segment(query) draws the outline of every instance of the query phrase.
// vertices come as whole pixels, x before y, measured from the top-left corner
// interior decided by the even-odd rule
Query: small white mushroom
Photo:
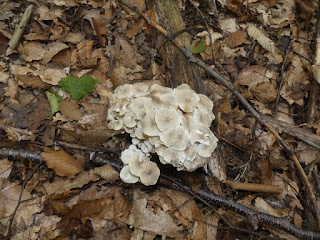
[[[197,154],[196,150],[192,144],[191,146],[190,142],[187,146],[187,147],[184,151],[185,155],[185,159],[188,161],[192,161],[196,158]]]
[[[145,135],[150,136],[158,136],[160,132],[155,122],[155,112],[153,111],[148,111],[144,119],[141,121],[142,131]]]
[[[159,99],[160,103],[166,107],[167,107],[171,108],[176,109],[178,108],[178,104],[177,97],[173,94],[163,94],[165,95],[161,95]]]
[[[120,178],[123,182],[128,183],[135,183],[139,181],[139,177],[134,176],[129,170],[129,166],[127,165],[126,165],[121,169],[120,174]]]
[[[207,126],[208,127],[210,127],[212,122],[212,119],[208,113],[205,113],[200,110],[197,108],[195,108],[193,112],[193,116],[195,123],[199,124],[203,124]]]
[[[192,112],[197,106],[199,100],[199,96],[192,90],[188,90],[186,89],[180,90],[176,88],[174,91],[177,98],[180,109],[185,112]]]
[[[160,108],[162,109],[157,110],[155,116],[155,122],[160,131],[164,131],[168,129],[169,128],[174,128],[179,126],[181,121],[181,118],[177,111],[173,109],[164,108]]]
[[[164,145],[168,147],[172,147],[173,149],[182,151],[186,149],[187,145],[190,141],[190,137],[186,130],[181,126],[179,126],[175,128],[170,128],[165,131],[160,133],[160,139],[164,144]]]
[[[146,84],[142,82],[137,83],[133,84],[133,97],[139,97],[144,96],[148,94],[149,86]]]
[[[217,141],[213,141],[209,144],[196,144],[194,145],[197,152],[200,156],[206,158],[210,157],[217,146]]]
[[[199,168],[203,166],[208,162],[206,158],[200,157],[202,156],[197,155],[197,157],[192,161],[185,161],[184,164],[185,170],[189,171],[190,172],[194,171]]]
[[[130,112],[124,115],[126,116],[123,117],[123,121],[125,125],[129,128],[132,128],[136,126],[136,115],[132,112]]]
[[[178,151],[171,148],[162,147],[157,149],[156,148],[156,153],[160,156],[162,157],[165,162],[170,164],[174,161],[175,162],[179,162],[179,163],[185,158],[185,154],[184,151]]]
[[[135,176],[140,177],[141,174],[149,164],[149,162],[145,161],[140,162],[140,161],[136,159],[137,160],[131,160],[128,165],[129,167],[130,174],[131,173]]]
[[[120,158],[124,164],[129,164],[130,161],[136,160],[140,161],[139,160],[143,159],[144,155],[144,153],[134,145],[133,144],[129,146],[129,148],[124,150],[121,154]]]
[[[125,98],[130,98],[132,97],[134,93],[134,89],[132,85],[130,84],[125,84],[123,85],[122,85],[116,88],[114,92],[115,96],[120,99]]]
[[[150,90],[150,94],[155,97],[159,98],[160,96],[165,94],[169,94],[173,93],[173,90],[170,88],[164,87],[160,85],[156,84],[155,84],[151,86]]]
[[[211,131],[206,125],[202,124],[197,124],[193,130],[192,130],[190,134],[191,144],[198,143],[210,144],[211,142],[215,137]]]
[[[197,106],[201,111],[205,113],[209,113],[212,112],[213,107],[213,103],[207,96],[200,94],[198,94],[199,98],[199,102],[198,102]]]
[[[155,162],[150,162],[147,167],[143,170],[140,176],[140,182],[145,185],[147,186],[151,185],[155,185],[157,182],[160,175],[160,170]]]

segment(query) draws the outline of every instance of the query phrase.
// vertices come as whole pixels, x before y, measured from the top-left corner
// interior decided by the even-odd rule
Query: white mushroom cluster
[[[120,173],[120,177],[124,182],[133,183],[139,181],[146,185],[152,185],[156,183],[160,174],[160,171],[155,162],[150,161],[150,153],[157,153],[162,164],[171,164],[179,170],[193,171],[207,164],[209,158],[217,145],[217,139],[209,128],[215,116],[212,111],[213,105],[212,101],[204,95],[195,93],[187,84],[183,84],[174,89],[169,88],[156,84],[150,87],[146,84],[142,83],[126,84],[115,89],[113,100],[109,109],[107,119],[109,120],[108,127],[120,133],[129,133],[132,139],[132,145],[120,155],[124,165]]]

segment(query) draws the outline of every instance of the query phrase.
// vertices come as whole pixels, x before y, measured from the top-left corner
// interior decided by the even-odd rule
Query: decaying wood
[[[167,41],[160,47],[159,52],[164,61],[166,68],[166,85],[173,88],[178,86],[183,83],[187,84],[198,93],[203,93],[203,84],[200,77],[199,67],[195,64],[188,61],[174,45],[169,41]],[[167,30],[169,34],[173,34],[177,32],[185,29],[185,25],[181,16],[178,4],[178,1],[167,0],[157,1],[151,0],[147,0],[147,5],[149,9],[154,9],[155,11],[156,22],[160,23],[165,25]],[[175,38],[181,45],[185,46],[190,49],[191,36],[185,32]]]
[[[241,190],[254,192],[280,194],[281,192],[282,191],[280,186],[278,185],[263,184],[249,183],[246,182],[244,183],[227,180],[226,183],[228,185],[234,190]]]
[[[318,226],[318,229],[320,229],[320,208],[317,203],[317,201],[309,180],[297,157],[286,141],[284,141],[277,131],[271,126],[261,114],[254,109],[251,105],[241,94],[234,86],[231,82],[224,78],[219,74],[209,67],[205,62],[198,58],[194,56],[188,48],[181,44],[175,39],[171,41],[189,61],[195,63],[199,66],[206,71],[206,73],[212,77],[221,84],[226,87],[237,97],[240,102],[257,120],[262,126],[264,126],[273,134],[287,154],[289,155],[302,179],[308,194],[309,198],[312,203]],[[117,0],[121,3],[129,8],[140,16],[144,18],[151,26],[166,37],[169,38],[170,34],[162,27],[154,21],[150,19],[147,15],[139,11],[139,9],[127,0]]]

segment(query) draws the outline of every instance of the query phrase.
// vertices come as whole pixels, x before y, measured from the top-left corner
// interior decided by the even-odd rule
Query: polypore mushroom
[[[170,164],[180,170],[193,171],[207,164],[217,144],[217,139],[209,128],[214,118],[212,101],[204,95],[195,93],[187,84],[183,84],[174,89],[167,88],[156,84],[150,87],[143,83],[140,83],[131,85],[127,84],[117,88],[114,93],[113,101],[108,112],[108,127],[121,133],[126,132],[132,137],[132,145],[120,155],[125,167],[121,172],[120,177],[126,182],[137,182],[138,180],[145,185],[151,185],[156,183],[160,173],[156,163],[150,161],[150,154],[155,153],[159,156],[159,159],[162,164]]]

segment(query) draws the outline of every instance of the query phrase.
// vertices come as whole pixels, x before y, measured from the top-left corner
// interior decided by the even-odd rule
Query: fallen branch
[[[251,183],[244,182],[246,183],[244,183],[227,180],[226,183],[228,185],[234,190],[241,190],[254,192],[278,194],[282,193],[280,192],[282,191],[280,186],[278,185],[261,184]]]
[[[13,53],[13,52],[18,45],[29,20],[30,17],[33,9],[33,5],[31,5],[27,7],[19,23],[16,27],[13,35],[8,44],[9,45],[6,51],[6,56],[7,56]]]
[[[198,58],[193,55],[191,51],[174,39],[171,41],[189,61],[195,63],[207,72],[208,74],[230,90],[238,99],[242,104],[257,120],[261,125],[266,127],[276,138],[294,163],[298,171],[302,178],[308,194],[313,206],[319,229],[320,229],[320,210],[316,200],[315,194],[313,193],[311,185],[299,161],[290,147],[281,137],[277,131],[263,118],[261,114],[256,111],[250,104],[233,85],[232,83],[224,78],[216,72],[209,67],[205,62]],[[152,20],[145,14],[139,11],[139,9],[127,0],[117,0],[122,4],[146,20],[146,22],[158,31],[167,38],[169,38],[169,34],[163,27],[159,26],[156,22]]]
[[[251,209],[231,200],[228,200],[220,196],[207,192],[204,190],[200,190],[195,193],[187,186],[184,185],[167,176],[161,174],[158,183],[159,184],[167,188],[170,188],[187,193],[191,196],[200,201],[207,206],[213,208],[212,204],[229,209],[243,216],[250,218],[250,222],[253,222],[257,224],[265,223],[265,224],[276,227],[287,232],[292,235],[301,239],[314,239],[312,240],[320,239],[320,233],[302,230],[296,227],[289,222],[283,219],[264,213]],[[31,151],[19,149],[0,148],[0,158],[9,158],[9,157],[19,160],[18,156],[22,157],[27,158],[33,162],[37,163],[41,163],[43,161],[40,151]],[[98,155],[95,155],[92,160],[94,164],[100,165],[109,164],[119,171],[121,170],[122,166],[120,162],[115,162],[104,158]],[[236,229],[235,226],[231,228]],[[226,224],[230,227],[228,223]]]

